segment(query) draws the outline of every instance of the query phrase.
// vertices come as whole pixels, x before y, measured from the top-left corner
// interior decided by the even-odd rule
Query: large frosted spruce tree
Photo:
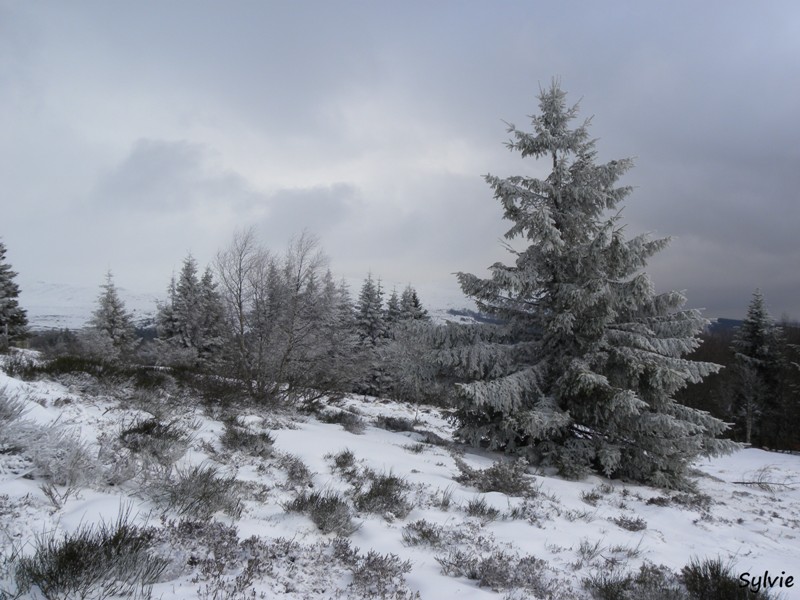
[[[552,170],[544,180],[528,176],[486,177],[512,226],[505,235],[508,240],[522,240],[523,249],[508,248],[515,258],[514,265],[493,264],[488,279],[459,272],[461,288],[482,310],[500,318],[505,324],[476,346],[464,349],[468,369],[476,379],[460,386],[459,434],[468,441],[527,455],[537,461],[556,466],[564,475],[577,476],[590,469],[663,487],[683,487],[688,464],[699,455],[712,455],[735,449],[734,443],[716,438],[728,425],[706,413],[678,404],[672,397],[677,390],[720,369],[717,365],[686,360],[685,356],[699,345],[698,335],[706,322],[697,310],[683,310],[684,296],[676,291],[656,295],[649,276],[642,271],[649,257],[665,247],[669,239],[651,239],[646,234],[625,240],[619,204],[632,190],[616,183],[633,164],[628,158],[597,165],[595,143],[588,134],[589,119],[574,127],[579,108],[567,105],[565,93],[555,81],[539,95],[540,114],[532,118],[533,132],[523,132],[510,124],[508,148],[525,158],[544,159]]]

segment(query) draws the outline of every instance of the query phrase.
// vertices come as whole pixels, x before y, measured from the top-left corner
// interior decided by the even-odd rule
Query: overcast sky
[[[528,129],[538,90],[555,76],[592,122],[601,161],[633,155],[637,164],[622,182],[637,186],[623,213],[629,235],[646,231],[674,237],[672,245],[652,260],[648,269],[658,290],[686,289],[690,307],[707,308],[707,316],[741,317],[756,286],[762,289],[773,315],[800,318],[800,4],[794,1],[654,2],[396,2],[0,1],[0,233],[20,281],[99,285],[110,267],[121,288],[161,293],[188,251],[207,264],[238,228],[253,225],[267,245],[278,250],[304,226],[318,235],[336,274],[357,282],[370,271],[391,284],[414,283],[430,305],[460,296],[453,271],[484,273],[488,264],[509,258],[498,242],[508,226],[482,175],[546,174],[546,167],[507,152],[504,120]]]

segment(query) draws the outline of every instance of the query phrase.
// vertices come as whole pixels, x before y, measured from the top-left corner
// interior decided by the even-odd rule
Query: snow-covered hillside
[[[28,382],[0,373],[0,394],[23,403],[26,413],[14,421],[7,415],[0,441],[0,543],[7,558],[14,547],[32,555],[37,536],[74,532],[91,524],[114,522],[122,510],[154,528],[155,551],[167,564],[153,588],[154,598],[324,598],[369,597],[438,599],[528,598],[589,598],[584,580],[635,571],[646,562],[678,572],[692,558],[718,557],[732,564],[735,573],[800,575],[800,456],[752,450],[698,463],[697,493],[676,493],[594,477],[574,482],[507,464],[499,472],[517,474],[504,493],[480,474],[505,458],[452,444],[451,427],[437,408],[413,407],[370,398],[349,397],[310,416],[241,405],[238,409],[206,408],[172,388],[161,391],[99,382],[86,375]],[[196,467],[210,467],[227,488],[192,502],[170,496]],[[156,424],[177,450],[170,454],[144,423]],[[310,509],[316,493],[335,500],[321,514]],[[797,587],[783,589],[786,598],[800,598]],[[197,509],[209,501],[211,517]],[[168,429],[187,434],[169,438]],[[180,523],[195,514],[194,524]],[[14,441],[14,431],[28,433]],[[58,452],[47,445],[57,439]],[[762,486],[736,483],[761,481]]]
[[[20,284],[20,305],[27,311],[28,319],[32,329],[37,330],[62,329],[81,329],[91,317],[101,290],[99,286],[95,287],[83,287],[65,284],[22,280]],[[133,313],[135,322],[139,323],[150,319],[155,315],[157,295],[134,292],[120,288],[119,292],[127,309]]]

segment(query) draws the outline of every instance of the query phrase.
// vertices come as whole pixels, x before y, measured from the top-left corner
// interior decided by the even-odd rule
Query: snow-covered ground
[[[733,563],[736,574],[769,572],[799,578],[797,586],[781,590],[786,598],[800,598],[800,456],[752,450],[697,463],[699,494],[672,493],[592,476],[576,483],[530,470],[531,493],[524,497],[486,492],[457,481],[459,457],[474,469],[486,469],[502,456],[429,441],[451,440],[451,427],[436,408],[421,408],[415,431],[393,432],[376,426],[378,417],[415,418],[414,407],[368,398],[348,397],[334,408],[357,414],[366,426],[359,434],[320,419],[250,407],[236,414],[237,422],[252,433],[267,432],[275,439],[270,457],[224,448],[220,440],[226,426],[195,403],[174,405],[158,418],[177,423],[193,435],[177,466],[214,465],[236,481],[242,512],[213,515],[221,523],[235,527],[240,541],[257,535],[263,546],[248,546],[249,557],[261,551],[270,568],[254,568],[243,590],[258,597],[317,598],[354,597],[356,569],[335,558],[334,533],[323,534],[307,515],[286,510],[285,506],[301,493],[336,491],[349,502],[357,528],[348,540],[365,557],[370,550],[411,561],[404,588],[424,599],[536,598],[532,592],[514,597],[508,589],[480,587],[474,579],[445,575],[442,564],[460,553],[483,557],[505,551],[507,557],[532,555],[542,560],[539,571],[564,598],[582,598],[582,580],[618,569],[634,571],[645,561],[678,571],[693,557],[718,557]],[[140,475],[111,487],[100,478],[71,491],[57,485],[48,497],[44,480],[29,459],[9,448],[0,448],[0,543],[6,556],[12,547],[31,553],[35,538],[51,531],[70,532],[88,524],[113,521],[126,506],[140,520],[163,530],[177,515],[156,502]],[[130,388],[108,389],[84,379],[25,382],[0,372],[0,390],[25,402],[27,413],[21,418],[40,425],[57,424],[85,442],[93,456],[106,452],[125,424],[147,415],[142,393]],[[163,536],[162,552],[173,560],[153,589],[153,598],[254,597],[213,595],[214,590],[231,589],[245,563],[220,559],[221,549],[199,533],[193,546],[176,534]],[[414,507],[404,516],[355,509],[353,482],[333,460],[347,449],[355,456],[354,472],[390,473],[407,481],[406,499]],[[414,543],[409,534],[420,519],[440,536],[440,544]],[[310,479],[289,476],[290,455],[300,459],[310,471]],[[483,516],[468,516],[467,508],[484,500]],[[211,554],[225,569],[213,573],[205,561]],[[774,485],[742,485],[760,478]]]

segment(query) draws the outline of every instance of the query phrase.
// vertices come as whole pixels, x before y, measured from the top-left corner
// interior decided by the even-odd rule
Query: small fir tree
[[[402,293],[401,302],[401,319],[405,320],[409,319],[416,320],[429,320],[428,311],[424,309],[416,291],[411,285],[408,285]]]
[[[97,300],[97,306],[89,323],[90,330],[89,341],[90,350],[105,358],[122,359],[129,355],[134,348],[136,338],[132,314],[127,311],[114,283],[112,273],[109,269],[106,275],[106,282],[101,286],[102,290]]]
[[[393,290],[387,302],[385,319],[388,327],[391,328],[402,318],[400,299],[395,288]]]
[[[748,308],[746,317],[735,333],[732,343],[735,358],[734,369],[735,392],[732,414],[740,434],[745,442],[774,447],[780,442],[782,428],[782,375],[785,367],[783,357],[785,353],[781,331],[769,314],[761,291],[756,288]]]
[[[28,327],[27,312],[19,306],[18,298],[20,290],[14,279],[17,275],[6,260],[6,246],[0,240],[0,351],[7,351],[11,342],[21,341],[27,337]]]
[[[718,370],[718,365],[687,360],[684,356],[700,345],[698,335],[707,322],[697,310],[681,310],[686,298],[676,291],[657,295],[644,269],[648,258],[666,246],[668,239],[653,240],[644,235],[625,240],[618,204],[631,192],[629,187],[617,187],[616,182],[633,164],[627,159],[597,164],[595,145],[588,132],[588,121],[571,128],[579,109],[567,106],[565,94],[555,82],[539,96],[541,114],[532,118],[534,132],[524,132],[511,125],[509,148],[525,157],[546,158],[552,170],[546,178],[485,176],[511,225],[505,238],[523,240],[524,249],[508,248],[515,258],[514,265],[493,264],[488,279],[461,272],[457,275],[464,293],[475,299],[479,308],[505,323],[492,339],[465,350],[465,367],[479,378],[460,387],[459,433],[465,440],[524,454],[559,468],[564,475],[578,476],[590,468],[664,487],[684,486],[688,464],[699,455],[711,455],[735,449],[735,443],[716,439],[728,426],[704,412],[682,406],[672,398],[677,390]]]

